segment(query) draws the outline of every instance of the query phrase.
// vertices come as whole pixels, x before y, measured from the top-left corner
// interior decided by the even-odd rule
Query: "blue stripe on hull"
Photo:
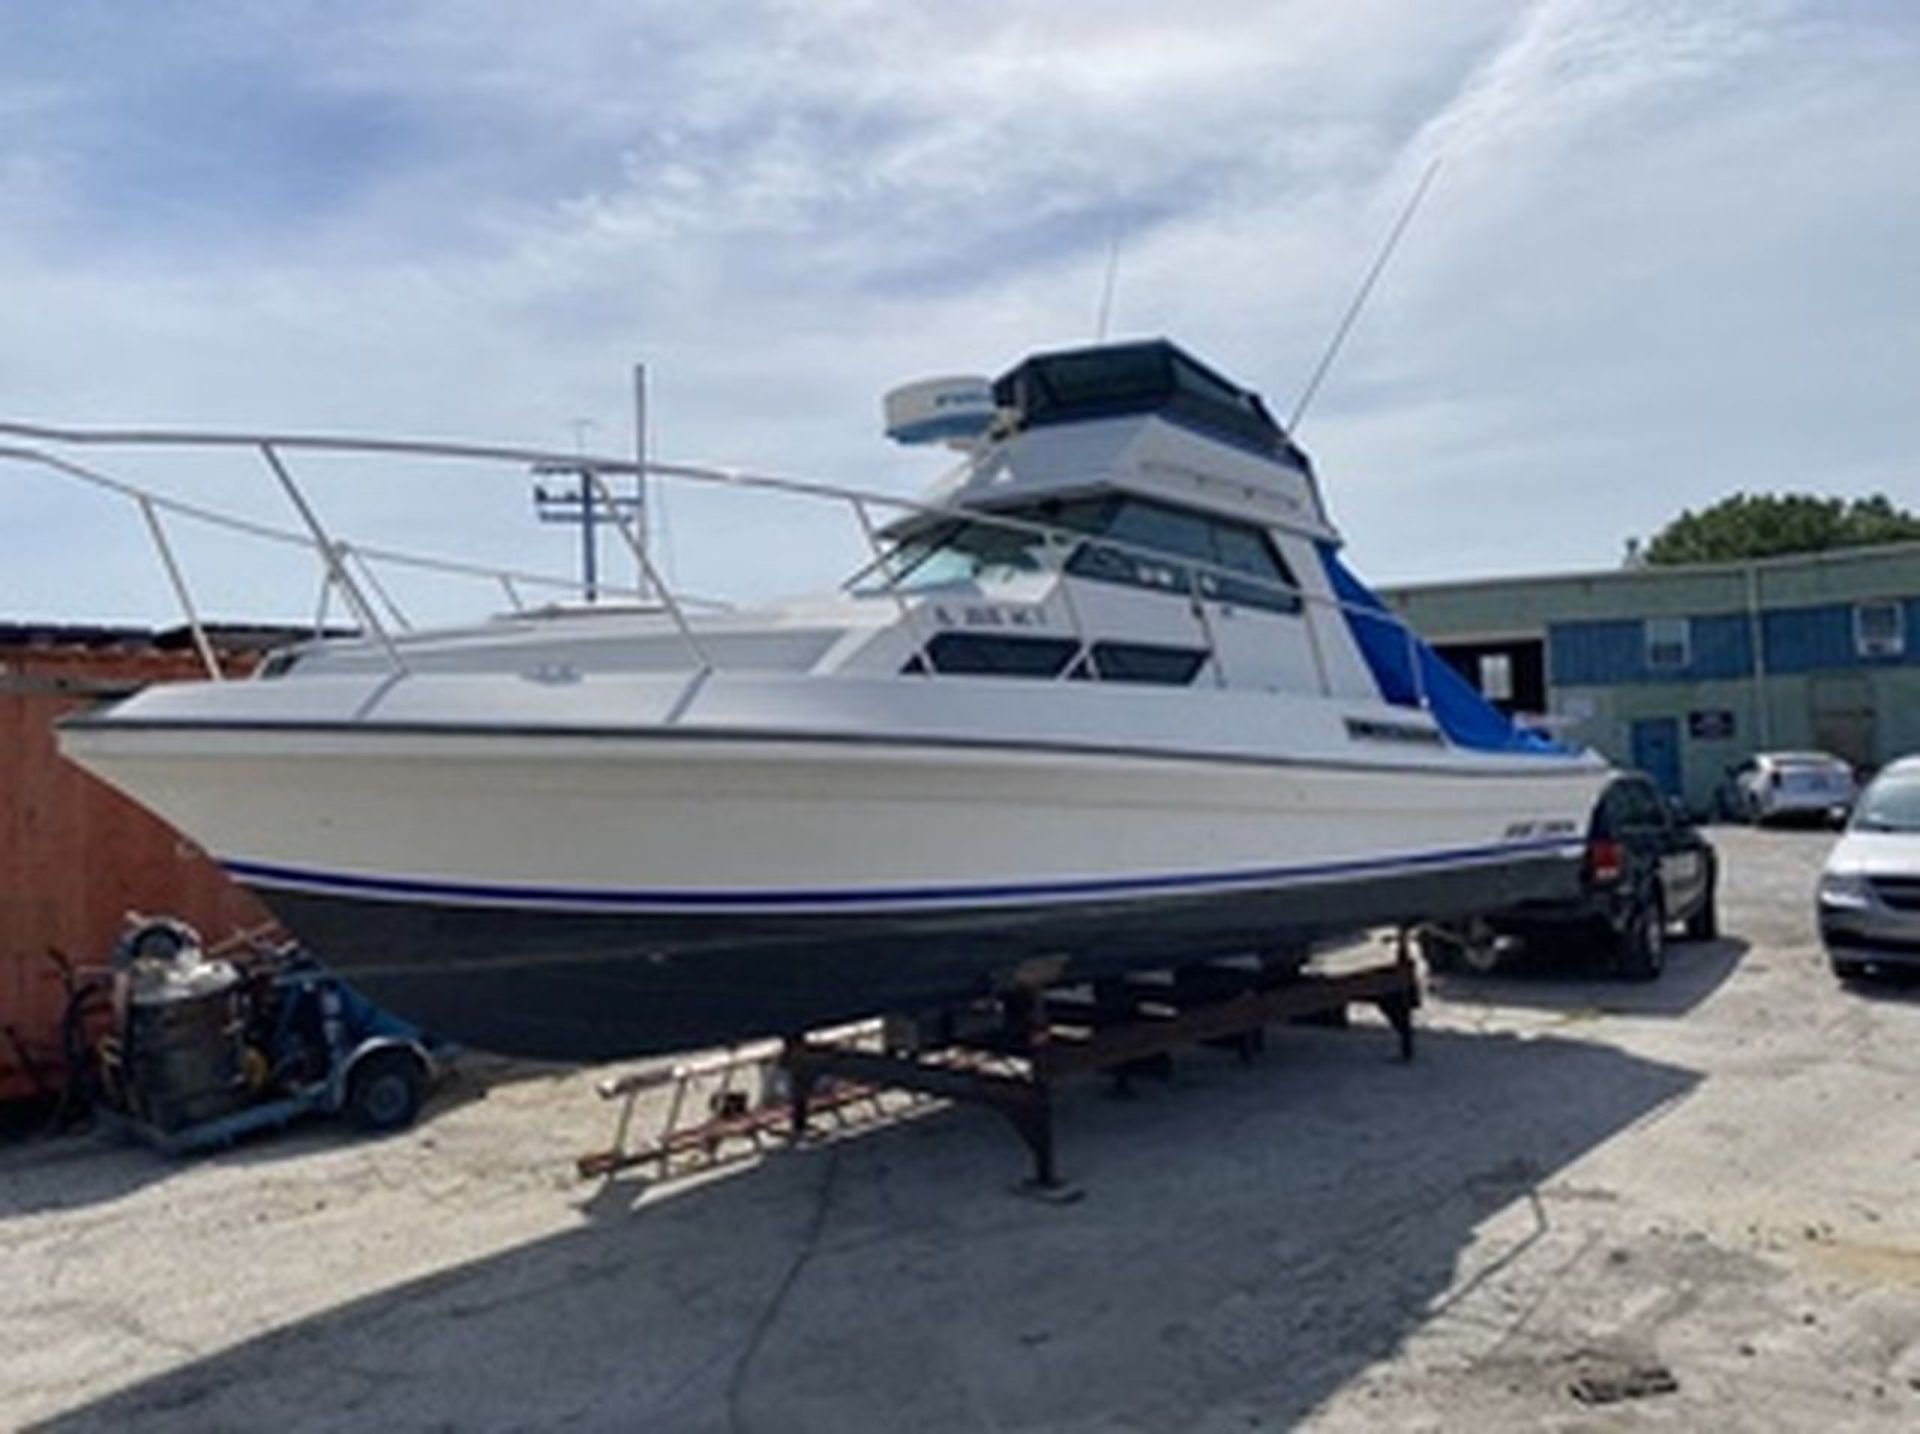
[[[237,879],[254,886],[346,894],[381,900],[603,911],[757,913],[999,905],[1094,898],[1127,898],[1406,874],[1433,868],[1473,865],[1554,854],[1571,855],[1578,849],[1578,841],[1561,838],[1406,853],[1377,858],[1226,871],[1076,879],[1032,883],[868,889],[680,890],[616,890],[495,885],[320,871],[235,859],[222,863]]]

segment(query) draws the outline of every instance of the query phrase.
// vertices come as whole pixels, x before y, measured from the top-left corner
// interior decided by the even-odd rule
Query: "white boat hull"
[[[1299,942],[1331,930],[1500,905],[1566,882],[1602,768],[1518,758],[1504,773],[1414,765],[1066,750],[1040,743],[727,732],[422,731],[368,724],[340,728],[152,726],[106,721],[68,733],[78,759],[201,841],[328,960],[396,1009],[459,1041],[531,1055],[594,1058],[679,1048],[982,994],[1035,957],[1062,957],[1073,976]]]

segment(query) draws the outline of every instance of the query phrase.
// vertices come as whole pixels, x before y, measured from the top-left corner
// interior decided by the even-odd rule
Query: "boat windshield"
[[[1013,575],[1040,572],[1057,565],[1068,549],[1042,530],[999,523],[956,519],[940,522],[905,538],[890,552],[884,564],[870,567],[852,581],[855,592],[911,592],[976,583]],[[1103,499],[1080,502],[1053,503],[1007,511],[1004,516],[1017,521],[1082,532],[1095,531],[1108,506]],[[1048,551],[1050,546],[1056,555],[1049,564]]]
[[[952,522],[906,540],[889,556],[894,578],[883,586],[894,591],[914,591],[972,583],[1017,574],[1042,571],[1047,538],[1040,533],[972,522]]]
[[[1260,526],[1143,497],[1111,493],[1066,500],[1055,499],[1000,511],[1000,516],[1055,532],[972,519],[945,519],[904,537],[885,559],[855,576],[848,587],[861,594],[918,592],[1061,568],[1077,577],[1170,593],[1196,592],[1213,600],[1296,613],[1301,602],[1293,574]],[[1061,534],[1111,538],[1119,547],[1097,542],[1065,542]],[[1202,569],[1193,572],[1183,560],[1196,560]]]
[[[1920,833],[1920,770],[1886,774],[1875,780],[1857,804],[1851,823],[1854,831]]]

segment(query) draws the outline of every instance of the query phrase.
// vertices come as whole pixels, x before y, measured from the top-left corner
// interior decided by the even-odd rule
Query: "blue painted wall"
[[[1690,663],[1684,667],[1652,669],[1647,665],[1644,623],[1638,620],[1611,620],[1554,624],[1547,629],[1551,680],[1557,686],[1603,686],[1626,682],[1685,681],[1740,678],[1751,671],[1750,627],[1744,614],[1723,614],[1690,618]]]
[[[1632,619],[1566,622],[1548,625],[1549,679],[1554,686],[1598,686],[1650,682],[1687,682],[1744,678],[1752,673],[1751,625],[1745,613],[1723,613],[1691,617],[1691,661],[1686,667],[1654,669],[1647,666],[1644,622]],[[1768,673],[1791,674],[1820,670],[1920,665],[1920,598],[1905,599],[1905,654],[1890,658],[1864,658],[1855,650],[1852,603],[1773,609],[1760,615]]]

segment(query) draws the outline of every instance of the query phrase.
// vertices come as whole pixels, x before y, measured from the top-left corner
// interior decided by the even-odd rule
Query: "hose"
[[[76,1123],[94,1104],[99,1094],[97,1074],[85,1041],[84,1026],[90,1001],[106,999],[110,983],[106,978],[95,977],[77,980],[73,985],[61,1020],[61,1050],[68,1077],[53,1118],[53,1126],[57,1131]]]

